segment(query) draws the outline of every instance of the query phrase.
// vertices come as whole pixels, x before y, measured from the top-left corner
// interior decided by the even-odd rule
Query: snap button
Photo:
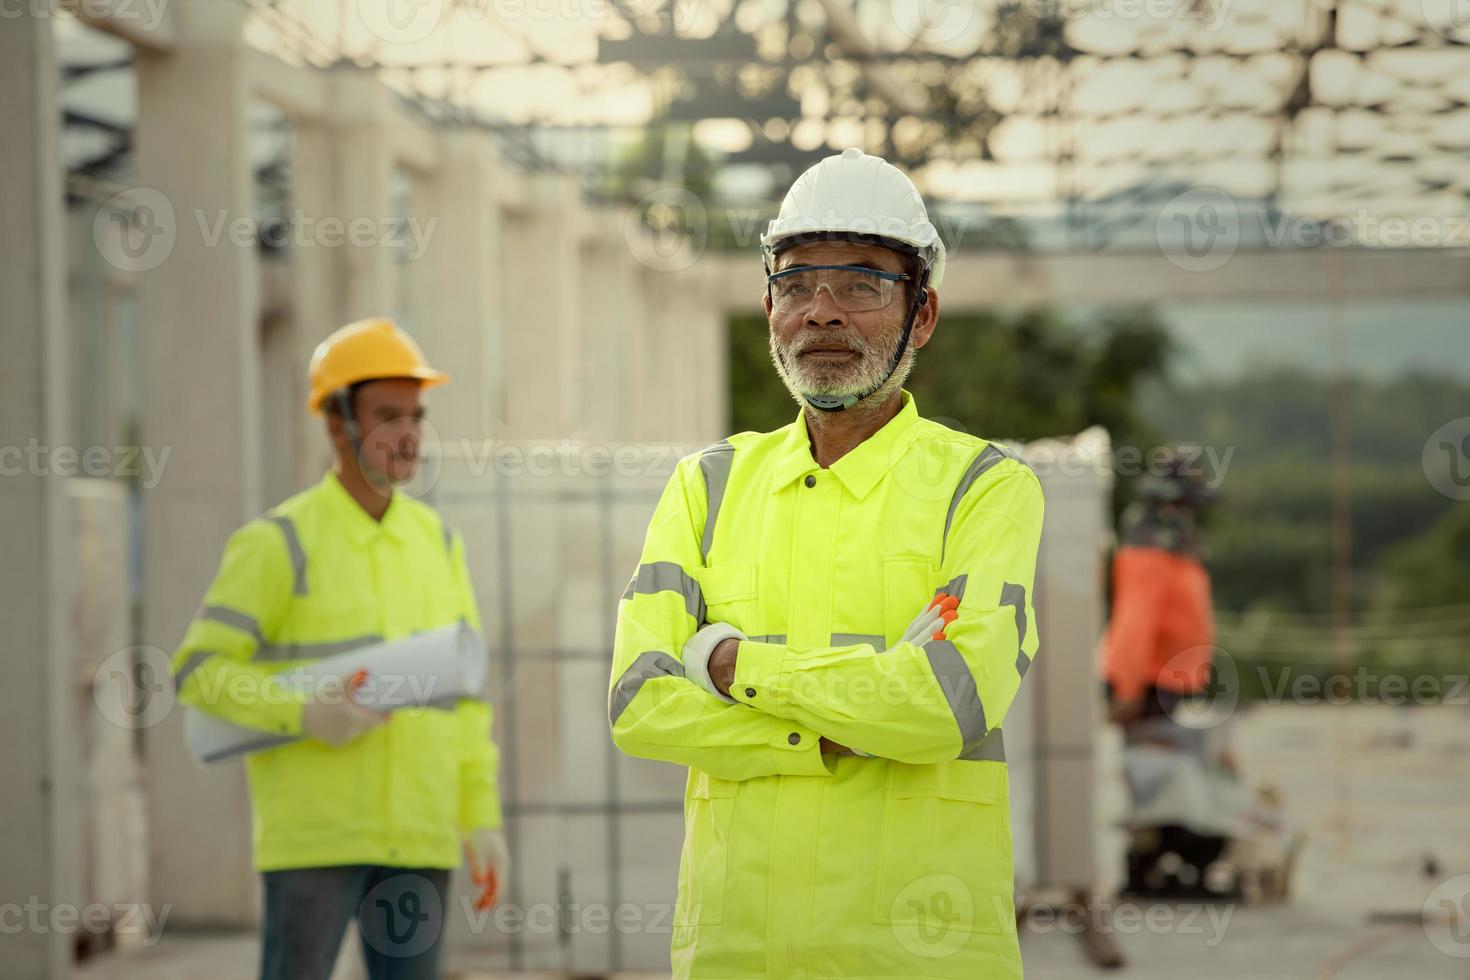
[[[747,687],[745,690],[745,694],[748,698],[752,698],[756,696],[756,690],[752,687]]]
[[[799,733],[793,732],[789,734],[788,739],[789,744],[796,745],[800,743],[800,737]]]
[[[813,475],[808,475],[805,479],[805,486],[809,488],[814,487],[816,483],[816,477]]]

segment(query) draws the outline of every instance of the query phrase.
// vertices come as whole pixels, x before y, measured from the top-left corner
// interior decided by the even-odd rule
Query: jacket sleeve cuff
[[[737,701],[759,708],[773,708],[782,701],[785,690],[784,661],[790,648],[784,645],[744,640],[738,646],[734,678],[729,688],[730,695]]]
[[[787,734],[772,744],[771,748],[774,768],[779,775],[797,775],[826,776],[831,774],[835,765],[835,757],[824,756],[820,749],[820,735],[816,732],[799,725],[791,724]]]

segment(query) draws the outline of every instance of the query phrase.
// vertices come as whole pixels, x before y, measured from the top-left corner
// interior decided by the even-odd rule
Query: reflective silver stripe
[[[199,650],[190,654],[184,665],[175,672],[174,679],[176,691],[182,688],[187,677],[199,667],[210,657],[214,655],[217,651]]]
[[[866,643],[872,645],[875,649],[880,651],[886,649],[886,640],[883,635],[847,633],[832,633],[830,645],[834,647]]]
[[[293,593],[297,595],[307,595],[306,558],[293,523],[290,518],[279,515],[272,515],[267,518],[282,530],[290,555],[293,567],[294,579]]]
[[[939,590],[936,594],[946,594],[958,599],[963,599],[964,592],[967,584],[967,574],[962,574],[957,576]]]
[[[661,651],[647,651],[639,655],[618,680],[611,692],[609,706],[609,724],[614,727],[619,717],[631,702],[646,681],[661,676],[684,676],[684,666],[669,654]]]
[[[200,613],[199,618],[223,624],[251,635],[259,644],[263,639],[257,620],[248,614],[232,608],[224,606],[212,605],[204,608]]]
[[[1027,631],[1026,600],[1025,586],[1012,583],[1003,583],[999,605],[1004,606],[1009,605],[1014,607],[1015,613],[1015,619],[1019,642],[1023,645]]]
[[[1015,453],[991,442],[975,458],[962,476],[956,488],[947,513],[944,534],[944,544],[941,551],[942,560],[952,522],[959,505],[968,489],[986,472],[1005,459],[1010,459],[1025,463]]]
[[[638,571],[635,570],[622,596],[623,600],[631,599],[635,591],[635,587],[638,577]]]
[[[265,734],[258,739],[243,743],[233,745],[202,756],[200,762],[211,763],[235,756],[254,752],[299,740],[303,736],[291,735],[273,735]]]
[[[781,645],[785,645],[787,638],[786,634],[768,634],[764,635],[752,635],[747,637],[747,641]]]
[[[707,497],[707,515],[701,542],[702,555],[708,559],[719,510],[722,502],[733,461],[734,447],[727,439],[702,451],[699,464],[705,480]]]
[[[1026,599],[1025,586],[1013,583],[1003,583],[999,606],[1009,605],[1014,607],[1019,646],[1016,667],[1019,673],[1023,678],[1030,663],[1024,652],[1024,642],[1027,630]]]
[[[974,749],[958,758],[971,761],[988,761],[1005,762],[1006,758],[1001,728],[996,728],[987,733]]]
[[[952,642],[946,641],[931,641],[924,647],[932,670],[944,693],[962,736],[961,759],[976,750],[986,733],[985,717],[973,676],[966,662]]]
[[[258,661],[277,661],[311,659],[316,659],[346,652],[366,646],[384,642],[382,635],[364,635],[358,637],[336,641],[301,643],[262,643],[258,649],[254,659]]]
[[[675,562],[656,562],[640,565],[632,590],[640,594],[654,594],[665,591],[673,591],[683,595],[687,611],[697,624],[704,624],[706,608],[698,582]]]

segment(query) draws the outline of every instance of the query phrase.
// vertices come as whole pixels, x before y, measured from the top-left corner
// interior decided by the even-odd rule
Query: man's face
[[[417,380],[392,378],[363,383],[355,392],[354,407],[362,445],[360,463],[364,470],[381,474],[395,485],[411,480],[418,467],[421,428],[425,412],[421,402],[421,383]],[[352,453],[352,446],[340,417],[333,415],[329,423],[333,441],[341,452]]]
[[[839,396],[865,392],[884,376],[898,343],[915,282],[900,282],[887,305],[875,310],[848,312],[838,308],[829,289],[818,289],[812,299],[786,307],[774,308],[769,291],[763,302],[769,320],[771,352],[779,374],[798,401],[802,393]],[[882,246],[841,242],[824,242],[799,245],[779,255],[774,271],[809,265],[856,265],[894,273],[906,272],[901,255]],[[909,348],[889,387],[900,387],[911,368],[914,350],[924,345],[932,333],[937,305],[937,297],[930,291],[929,302],[917,312]]]

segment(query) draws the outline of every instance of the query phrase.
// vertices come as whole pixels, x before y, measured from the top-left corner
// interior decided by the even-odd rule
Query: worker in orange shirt
[[[1110,720],[1122,726],[1129,741],[1141,729],[1157,729],[1148,720],[1170,715],[1179,701],[1201,691],[1209,682],[1214,631],[1210,579],[1203,562],[1199,528],[1201,512],[1215,496],[1185,457],[1172,451],[1159,471],[1139,479],[1138,499],[1124,511],[1119,545],[1113,561],[1113,611],[1102,648],[1102,672],[1108,695]]]

